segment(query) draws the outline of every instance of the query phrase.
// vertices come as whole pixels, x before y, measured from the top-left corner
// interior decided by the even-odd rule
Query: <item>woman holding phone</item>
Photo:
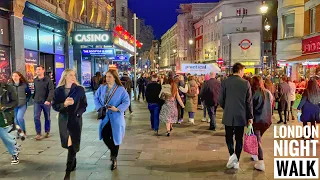
[[[70,69],[66,69],[62,74],[58,87],[55,91],[52,106],[55,111],[59,112],[59,129],[62,147],[68,149],[68,153],[66,173],[64,180],[70,179],[70,173],[75,170],[76,166],[76,154],[80,148],[81,135],[82,127],[82,114],[86,111],[87,103],[85,92],[84,88],[79,84],[76,78],[76,74],[74,70]]]
[[[110,156],[112,163],[111,170],[115,170],[117,167],[117,158],[119,150],[119,145],[121,144],[125,134],[125,127],[126,125],[124,117],[124,113],[128,108],[130,104],[129,96],[126,89],[122,85],[116,70],[109,70],[106,74],[105,79],[106,77],[106,84],[99,87],[99,88],[96,92],[94,99],[95,105],[97,111],[101,112],[102,109],[105,109],[105,117],[100,119],[100,124],[99,129],[100,141],[102,138],[104,142],[110,150]]]

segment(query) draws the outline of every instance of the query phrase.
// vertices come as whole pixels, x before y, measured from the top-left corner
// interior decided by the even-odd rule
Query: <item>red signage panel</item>
[[[302,40],[302,54],[309,54],[316,53],[320,53],[320,36],[314,36],[316,37],[312,37],[307,39]]]

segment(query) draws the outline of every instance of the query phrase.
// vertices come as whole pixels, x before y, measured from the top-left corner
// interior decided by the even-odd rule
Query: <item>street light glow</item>
[[[177,51],[178,50],[174,49],[173,52],[176,53]]]
[[[268,7],[265,3],[265,1],[263,1],[263,3],[261,7],[260,8],[261,13],[264,14],[268,11]]]
[[[191,45],[193,44],[193,40],[191,38],[189,41],[190,46]]]
[[[265,25],[265,30],[268,31],[270,30],[271,26],[268,24]]]
[[[158,59],[160,60],[161,58],[159,55]]]

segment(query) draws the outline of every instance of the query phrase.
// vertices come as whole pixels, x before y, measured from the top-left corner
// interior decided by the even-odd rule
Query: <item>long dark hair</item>
[[[119,86],[123,86],[121,82],[118,74],[116,70],[110,70],[105,74],[109,73],[114,77],[115,81],[115,83]]]
[[[20,80],[20,84],[24,83],[27,84],[28,84],[28,81],[26,79],[20,72],[16,71],[11,74],[18,74],[18,75],[20,78],[19,82]],[[12,76],[9,81],[10,83],[14,83],[14,82],[12,78]]]
[[[257,92],[260,92],[262,94],[263,98],[264,101],[266,97],[265,96],[265,89],[263,81],[264,80],[260,77],[262,76],[254,76],[251,80],[251,85],[253,94]]]
[[[318,85],[316,80],[313,79],[308,81],[308,85],[306,89],[305,90],[306,94],[307,92],[307,97],[309,101],[313,104],[318,105],[320,102],[320,90],[319,85]]]

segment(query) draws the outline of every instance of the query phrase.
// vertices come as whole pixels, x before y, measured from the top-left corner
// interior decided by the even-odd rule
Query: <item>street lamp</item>
[[[266,4],[264,0],[263,3],[261,7],[260,6],[260,10],[262,14],[266,14],[268,10],[268,6]]]
[[[264,27],[266,31],[268,31],[272,28],[271,27],[267,21],[266,22],[266,23]],[[266,18],[266,20],[267,20],[267,19]]]
[[[158,59],[160,60],[161,58],[159,55]]]
[[[193,40],[191,38],[189,41],[190,46],[191,45],[193,44]]]

